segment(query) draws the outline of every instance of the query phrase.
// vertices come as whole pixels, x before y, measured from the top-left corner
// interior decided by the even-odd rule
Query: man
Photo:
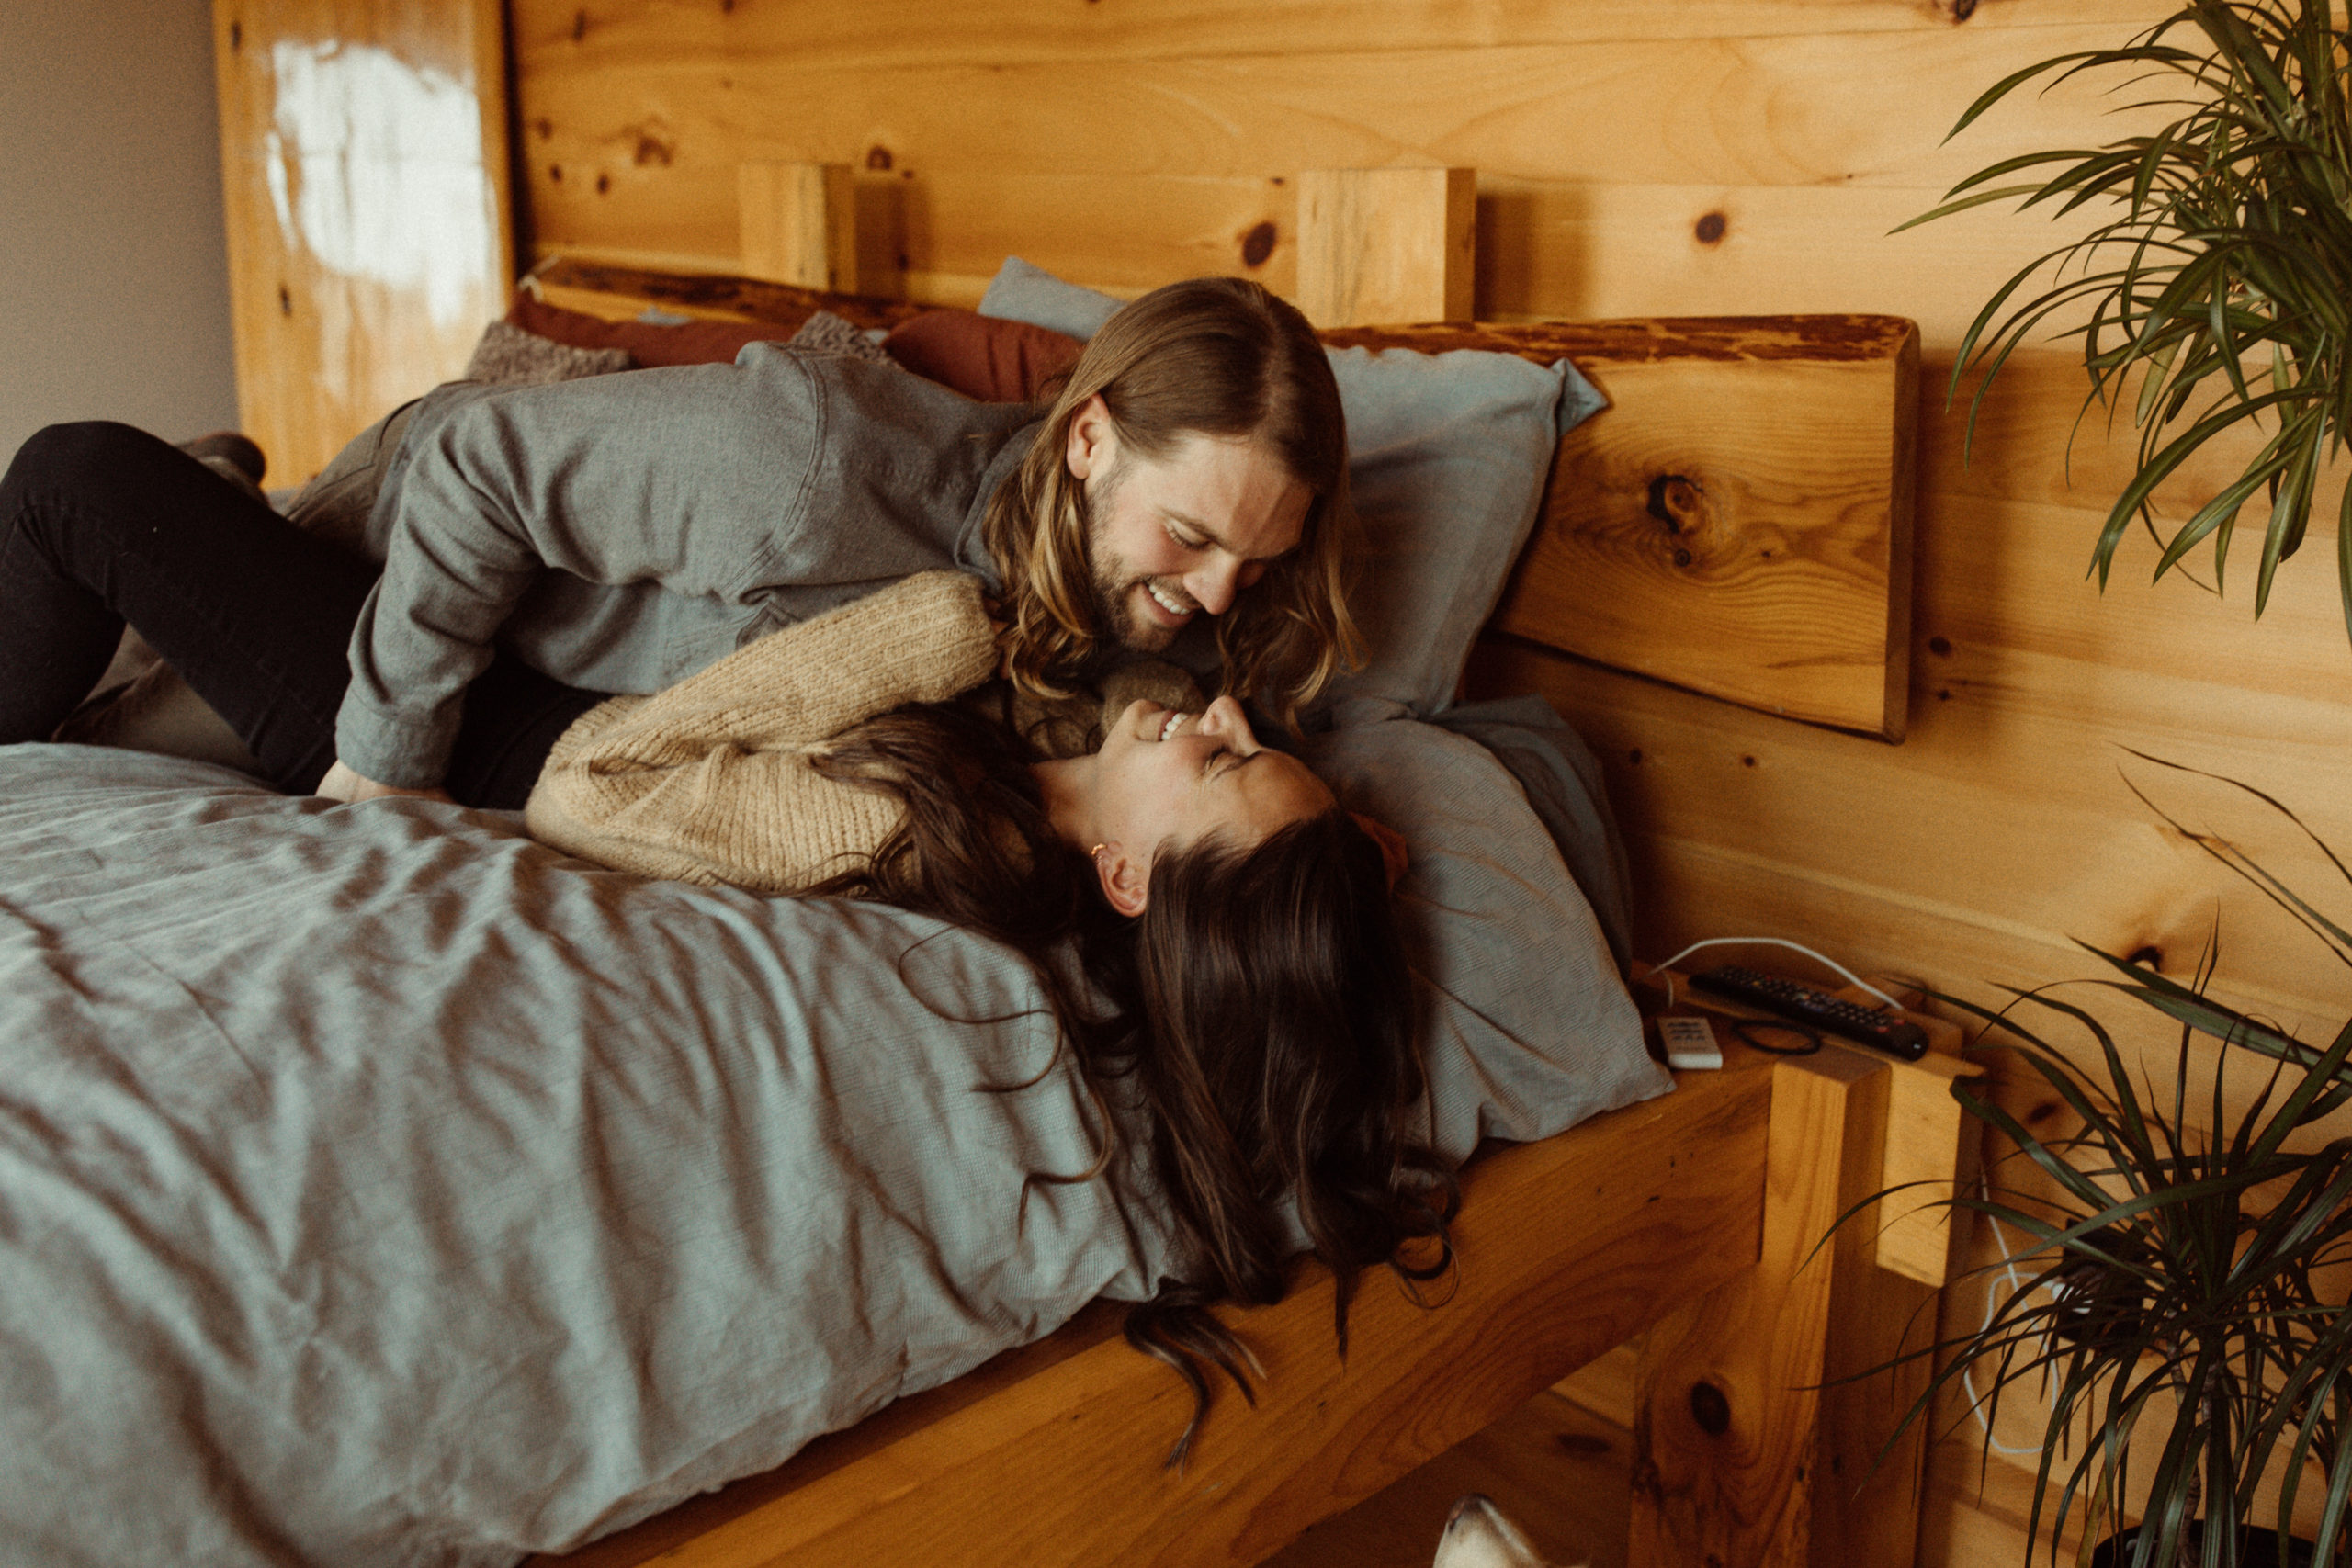
[[[1008,620],[1008,673],[1035,692],[1060,691],[1123,655],[1160,650],[1201,614],[1216,617],[1227,689],[1289,716],[1355,653],[1340,564],[1350,531],[1344,421],[1326,356],[1297,311],[1241,279],[1200,279],[1156,291],[1123,310],[1095,335],[1045,419],[1024,405],[979,405],[893,368],[754,345],[734,365],[588,379],[519,394],[452,388],[421,406],[385,471],[372,517],[385,542],[385,573],[358,615],[324,795],[437,794],[464,716],[464,695],[502,642],[545,676],[593,693],[658,691],[758,636],[921,570],[956,566],[987,580]]]

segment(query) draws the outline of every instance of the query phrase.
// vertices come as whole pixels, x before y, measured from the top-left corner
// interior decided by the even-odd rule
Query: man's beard
[[[1182,628],[1170,628],[1139,615],[1134,597],[1145,580],[1136,577],[1118,581],[1111,574],[1119,570],[1119,562],[1096,563],[1090,581],[1098,624],[1102,626],[1106,644],[1128,653],[1157,653],[1168,648]]]
[[[1088,549],[1088,582],[1092,598],[1091,617],[1102,630],[1104,645],[1099,654],[1159,652],[1169,647],[1179,631],[1139,617],[1133,599],[1145,579],[1124,576],[1125,564],[1107,545],[1102,519],[1111,516],[1114,495],[1125,478],[1124,456],[1104,476],[1097,492],[1084,497],[1084,518]]]

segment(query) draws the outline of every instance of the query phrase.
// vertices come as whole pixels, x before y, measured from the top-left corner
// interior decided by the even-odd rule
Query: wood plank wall
[[[2055,350],[2018,361],[1988,407],[1971,463],[1940,393],[1959,333],[1993,285],[2062,231],[1995,213],[1888,236],[1961,175],[2007,153],[2117,134],[2092,88],[2018,99],[1950,146],[1943,136],[1974,93],[2021,63],[2120,39],[2169,8],[2158,0],[991,0],[943,8],[913,0],[514,0],[517,118],[530,248],[726,269],[735,250],[734,164],[744,157],[849,161],[860,167],[865,287],[968,303],[1006,251],[1126,292],[1196,270],[1245,271],[1288,288],[1295,170],[1393,164],[1467,164],[1479,170],[1477,311],[1485,319],[1873,310],[1917,319],[1925,348],[1909,738],[1900,747],[1809,728],[1503,645],[1487,650],[1478,678],[1547,692],[1601,750],[1638,866],[1642,949],[1655,954],[1702,935],[1781,934],[1972,997],[2090,974],[2075,937],[2186,972],[2218,914],[2227,990],[2299,1028],[2333,1030],[2347,1008],[2342,976],[2132,796],[2127,772],[2211,824],[2247,834],[2308,883],[2313,862],[2217,795],[2188,792],[2128,758],[2127,747],[2240,775],[2289,801],[2336,843],[2352,847],[2352,660],[2332,587],[2333,524],[2319,524],[2259,626],[2251,619],[2249,554],[2225,600],[2177,579],[2151,587],[2152,547],[2132,543],[2105,596],[2083,580],[2092,536],[2126,462],[2092,427],[2066,457],[2080,378]],[[1997,1456],[1982,1492],[1967,1427],[1939,1450],[1922,1562],[1988,1568],[2022,1560],[2023,1473]],[[2176,502],[2212,493],[2222,469],[2208,461],[2177,487]]]
[[[213,0],[215,54],[241,426],[268,453],[272,486],[303,482],[379,415],[462,372],[484,322],[503,312],[513,276],[503,6],[494,0]]]

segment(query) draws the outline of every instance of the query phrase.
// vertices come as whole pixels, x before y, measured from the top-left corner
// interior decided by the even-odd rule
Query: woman
[[[1202,1359],[1222,1366],[1246,1391],[1245,1351],[1205,1309],[1209,1302],[1279,1300],[1284,1259],[1303,1240],[1340,1279],[1339,1335],[1360,1269],[1386,1262],[1415,1280],[1443,1270],[1452,1179],[1415,1134],[1424,1084],[1413,1032],[1409,982],[1392,913],[1390,851],[1296,759],[1261,746],[1230,695],[1199,708],[1187,679],[1164,666],[1132,668],[1113,678],[1098,719],[1079,702],[1036,705],[994,676],[1004,640],[971,577],[933,572],[757,642],[653,698],[616,698],[582,716],[557,743],[526,811],[534,833],[564,850],[632,871],[775,891],[873,897],[986,932],[1028,956],[1096,1098],[1140,1099],[1155,1175],[1171,1204],[1190,1267],[1129,1317],[1130,1340],[1178,1368],[1195,1391],[1195,1414],[1171,1459],[1184,1452],[1209,1401]],[[1057,955],[1074,941],[1088,987],[1072,986]],[[1090,1177],[1114,1166],[1107,1144]]]

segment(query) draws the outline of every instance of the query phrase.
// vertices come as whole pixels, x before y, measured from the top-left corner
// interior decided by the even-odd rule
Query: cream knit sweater
[[[525,809],[531,833],[562,851],[628,872],[774,894],[793,893],[862,864],[898,824],[901,809],[892,796],[820,776],[807,759],[850,728],[904,704],[944,700],[985,683],[995,675],[999,653],[977,579],[957,571],[920,573],[828,614],[768,634],[658,694],[613,697],[578,718],[554,746]],[[1139,695],[1187,709],[1200,705],[1188,676],[1163,665],[1121,671],[1101,704],[1046,705],[1014,716],[1026,735],[1054,755],[1076,754],[1099,744],[1101,727]]]

